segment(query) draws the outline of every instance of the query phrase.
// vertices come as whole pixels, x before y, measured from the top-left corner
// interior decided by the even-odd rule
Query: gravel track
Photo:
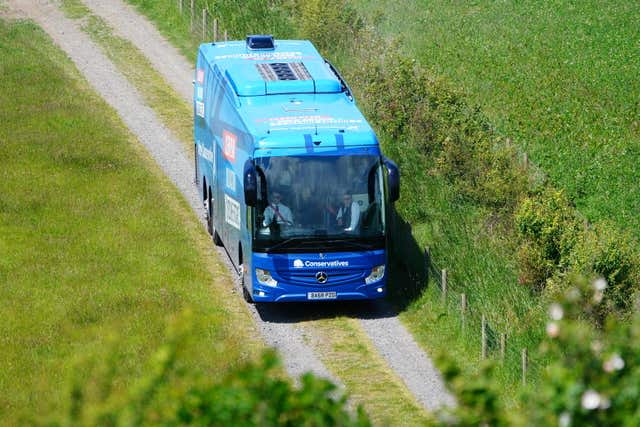
[[[387,304],[377,302],[372,304],[303,305],[293,308],[262,307],[258,312],[252,305],[251,312],[266,343],[278,349],[282,356],[288,373],[295,378],[307,371],[329,378],[338,384],[304,340],[304,336],[295,323],[314,318],[345,315],[357,318],[376,348],[421,404],[428,410],[454,405],[454,399],[446,390],[441,377],[428,356],[418,345]],[[38,22],[69,55],[92,85],[117,111],[184,195],[201,219],[205,217],[193,181],[193,165],[176,140],[144,103],[136,91],[118,72],[79,28],[77,22],[66,19],[48,0],[11,0],[10,4],[27,11],[29,16]],[[129,40],[147,57],[157,70],[186,102],[191,103],[193,68],[183,56],[160,35],[156,28],[129,5],[119,0],[82,0],[94,13],[103,18],[117,35]],[[235,272],[226,255],[222,257],[231,271]],[[105,78],[113,79],[106,83]]]

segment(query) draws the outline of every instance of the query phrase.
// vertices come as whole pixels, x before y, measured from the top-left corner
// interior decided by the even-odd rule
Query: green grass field
[[[182,363],[203,372],[216,372],[254,355],[260,346],[252,337],[253,325],[239,297],[229,298],[229,275],[212,253],[210,240],[182,197],[163,175],[113,112],[89,87],[63,53],[56,49],[43,32],[31,23],[0,21],[0,137],[0,314],[4,320],[0,326],[0,418],[3,424],[24,424],[26,417],[67,411],[70,374],[89,376],[92,365],[86,361],[97,359],[114,347],[119,361],[116,388],[123,390],[146,369],[143,363],[164,339],[167,321],[189,308],[194,314],[195,326],[189,346],[183,348]]]
[[[636,166],[640,160],[640,89],[639,70],[640,11],[635,1],[533,2],[451,2],[439,0],[405,0],[400,2],[356,0],[359,10],[378,22],[377,28],[385,34],[401,37],[401,47],[439,75],[444,75],[465,89],[471,102],[479,105],[502,134],[512,137],[549,176],[557,186],[567,189],[579,210],[591,220],[610,219],[640,237],[640,169]]]

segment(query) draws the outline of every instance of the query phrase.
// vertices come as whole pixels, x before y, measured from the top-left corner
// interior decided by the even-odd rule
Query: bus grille
[[[365,273],[362,271],[326,271],[328,279],[326,283],[322,284],[318,283],[316,279],[316,275],[318,271],[306,271],[304,272],[293,272],[295,273],[288,272],[280,275],[284,281],[294,284],[313,286],[333,286],[360,280],[364,281]]]

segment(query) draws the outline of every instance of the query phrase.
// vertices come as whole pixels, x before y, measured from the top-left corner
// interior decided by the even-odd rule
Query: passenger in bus
[[[338,209],[336,219],[339,227],[343,227],[345,232],[355,232],[358,228],[360,217],[360,208],[357,202],[353,201],[351,193],[348,191],[343,194],[343,205]]]
[[[271,201],[264,211],[263,227],[267,227],[273,224],[284,225],[293,225],[293,219],[291,209],[282,203],[282,194],[278,191],[274,191],[271,197]]]

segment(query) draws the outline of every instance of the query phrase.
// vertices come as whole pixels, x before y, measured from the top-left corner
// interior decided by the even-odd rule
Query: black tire
[[[212,236],[213,242],[216,246],[223,246],[223,243],[214,226],[213,228],[213,232]]]
[[[248,303],[250,304],[254,304],[254,301],[250,293],[246,287],[245,282],[244,275],[244,271],[241,275],[241,286],[244,300]]]
[[[194,162],[195,178],[194,176],[196,186],[198,185],[199,181],[198,159],[197,149],[197,145],[194,145]]]
[[[205,206],[205,211],[207,226],[207,230],[209,234],[213,236],[214,234],[213,218],[212,217],[213,210],[211,200],[209,196],[207,196],[207,199],[204,204]]]

